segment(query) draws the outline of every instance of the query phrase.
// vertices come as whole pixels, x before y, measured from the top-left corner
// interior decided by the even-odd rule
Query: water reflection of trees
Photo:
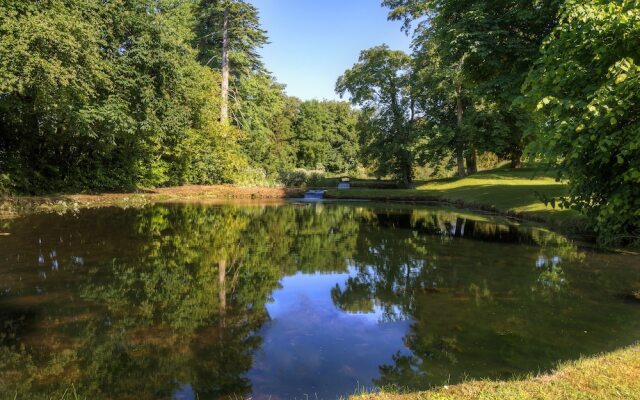
[[[252,365],[253,352],[262,344],[258,331],[269,318],[266,305],[283,276],[299,272],[345,272],[358,234],[358,219],[351,208],[336,208],[326,212],[316,207],[207,207],[191,206],[155,206],[132,212],[112,211],[120,226],[112,231],[107,227],[115,219],[97,217],[89,227],[84,216],[66,221],[68,238],[75,237],[76,243],[87,241],[87,251],[98,251],[102,243],[117,243],[122,248],[107,253],[121,255],[106,264],[79,270],[71,265],[72,256],[58,250],[62,271],[78,288],[64,294],[80,303],[88,315],[85,322],[62,324],[50,333],[56,344],[48,349],[40,343],[32,348],[21,347],[19,332],[8,335],[9,329],[0,337],[3,362],[0,366],[1,390],[5,393],[16,390],[35,398],[49,394],[55,386],[62,390],[72,383],[82,389],[84,396],[123,398],[168,398],[184,383],[189,383],[201,399],[231,395],[244,396],[252,391],[245,375]],[[56,304],[40,310],[50,319],[59,319],[64,314],[78,315],[66,305]],[[22,333],[27,336],[41,321],[27,320]],[[43,279],[42,290],[52,293],[60,289],[49,285],[53,279]],[[100,240],[81,239],[98,230]],[[37,218],[31,224],[46,230],[47,222],[38,223]],[[34,361],[35,353],[50,355]],[[26,295],[18,289],[16,295]]]
[[[583,342],[583,327],[593,321],[589,334],[606,341],[620,327],[602,323],[610,313],[602,303],[594,302],[593,307],[602,309],[597,310],[576,306],[575,299],[591,296],[595,271],[579,269],[586,256],[570,240],[547,231],[514,228],[442,213],[422,211],[409,214],[397,212],[380,212],[372,222],[362,226],[353,262],[355,275],[332,290],[333,301],[341,309],[348,312],[381,312],[381,322],[402,319],[412,321],[404,342],[409,351],[394,355],[392,364],[381,366],[377,385],[419,389],[471,377],[507,377],[515,371],[524,372],[552,367],[557,359],[574,356],[576,344]],[[563,268],[567,262],[574,267],[570,280]],[[563,331],[563,337],[556,337],[553,332]],[[470,238],[475,241],[458,241],[457,238]],[[593,317],[593,311],[603,317]],[[582,322],[572,326],[573,320]]]
[[[218,207],[166,205],[135,210],[87,211],[76,217],[39,216],[13,223],[23,224],[25,232],[44,232],[38,243],[22,244],[19,233],[9,237],[8,248],[21,249],[24,269],[3,273],[0,320],[0,392],[30,394],[26,398],[50,397],[52,390],[65,390],[72,382],[89,398],[168,398],[187,382],[201,399],[250,395],[252,386],[245,376],[261,343],[259,330],[270,318],[266,307],[283,277],[294,273],[351,273],[349,278],[330,292],[336,306],[347,313],[381,312],[381,323],[407,319],[412,322],[404,341],[410,352],[394,355],[394,363],[380,367],[379,385],[423,387],[476,371],[484,377],[503,375],[500,364],[510,371],[537,369],[530,362],[532,351],[560,352],[573,339],[550,340],[548,332],[562,328],[560,318],[584,318],[585,308],[572,308],[570,290],[592,291],[591,280],[606,283],[620,278],[569,274],[565,266],[585,259],[572,242],[548,232],[523,229],[445,212],[391,210],[352,206]],[[37,307],[19,301],[26,298],[39,298]],[[46,235],[53,225],[64,227]],[[13,254],[0,251],[7,261]],[[35,240],[31,233],[22,236]]]

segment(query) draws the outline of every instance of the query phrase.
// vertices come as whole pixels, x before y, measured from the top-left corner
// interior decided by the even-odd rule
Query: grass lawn
[[[473,381],[429,391],[404,394],[385,393],[375,394],[365,394],[353,396],[352,400],[497,400],[526,400],[533,399],[540,400],[625,399],[629,400],[640,399],[640,344],[635,346],[599,356],[561,364],[559,368],[551,374],[510,381]]]
[[[355,188],[347,190],[330,189],[326,197],[340,199],[358,198],[362,199],[419,201],[436,200],[448,201],[466,207],[491,210],[534,220],[540,220],[558,226],[582,225],[583,217],[573,210],[565,210],[544,204],[540,197],[555,198],[566,194],[566,185],[555,180],[552,174],[539,168],[526,168],[515,170],[502,168],[483,172],[461,179],[443,179],[416,183],[416,189],[381,189]]]

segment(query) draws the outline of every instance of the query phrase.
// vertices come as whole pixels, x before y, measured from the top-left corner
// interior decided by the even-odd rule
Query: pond
[[[159,204],[129,209],[114,208],[88,209],[62,215],[38,214],[0,223],[0,361],[1,398],[40,399],[74,387],[81,396],[93,399],[204,399],[252,397],[258,399],[331,399],[374,388],[422,389],[472,378],[502,379],[552,369],[558,362],[627,346],[640,339],[640,305],[627,295],[640,288],[640,263],[638,257],[602,253],[583,248],[564,237],[540,228],[527,227],[454,210],[392,205],[323,203],[286,205],[227,205]]]

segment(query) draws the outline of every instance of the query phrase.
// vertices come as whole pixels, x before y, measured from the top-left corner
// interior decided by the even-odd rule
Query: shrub
[[[290,171],[282,171],[280,174],[279,180],[282,185],[289,187],[321,186],[329,186],[325,173],[323,171],[311,170],[307,170],[298,168]]]
[[[0,196],[12,194],[12,183],[10,178],[8,174],[0,174]]]
[[[276,182],[268,176],[266,172],[263,168],[253,167],[248,167],[241,171],[238,175],[238,177],[235,181],[236,184],[243,186],[266,187],[276,186],[278,182]]]
[[[497,168],[501,162],[500,158],[493,152],[485,152],[478,155],[477,160],[477,165],[479,170],[489,170]]]

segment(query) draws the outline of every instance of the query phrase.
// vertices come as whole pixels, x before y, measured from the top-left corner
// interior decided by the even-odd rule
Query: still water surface
[[[640,287],[640,260],[636,257],[600,253],[582,249],[566,238],[542,229],[521,227],[479,216],[441,209],[349,204],[228,205],[155,205],[137,209],[108,208],[61,215],[37,215],[1,222],[0,261],[0,398],[42,399],[74,386],[81,395],[94,399],[204,399],[253,397],[257,399],[334,398],[352,393],[358,388],[391,387],[421,389],[469,378],[506,378],[553,368],[557,362],[617,348],[640,340],[640,305],[627,296]]]

